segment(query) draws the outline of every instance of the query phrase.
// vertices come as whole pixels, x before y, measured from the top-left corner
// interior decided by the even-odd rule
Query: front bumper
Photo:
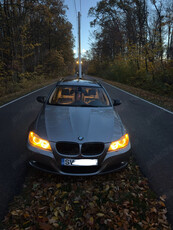
[[[29,163],[34,167],[41,170],[52,173],[57,174],[75,176],[89,176],[93,175],[109,173],[112,172],[117,171],[125,167],[128,163],[129,158],[130,156],[131,148],[130,144],[125,148],[118,151],[112,152],[107,153],[109,147],[109,143],[105,144],[105,148],[103,152],[101,154],[93,156],[86,156],[80,155],[76,156],[66,155],[62,155],[59,153],[57,151],[54,143],[50,143],[53,151],[52,152],[39,149],[32,146],[28,143],[27,142],[27,146],[30,151]],[[63,158],[78,159],[98,159],[98,166],[62,166],[61,163],[61,159]]]

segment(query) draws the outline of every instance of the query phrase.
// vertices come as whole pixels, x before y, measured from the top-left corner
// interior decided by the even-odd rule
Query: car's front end
[[[119,117],[115,112],[109,98],[106,95],[105,91],[98,85],[93,85],[89,82],[84,86],[74,86],[64,85],[55,90],[46,102],[36,120],[30,127],[29,132],[27,146],[30,151],[30,157],[29,161],[31,165],[42,170],[58,174],[78,176],[86,176],[106,173],[116,171],[126,166],[129,159],[131,147],[129,137]],[[101,98],[102,102],[98,101],[99,97]],[[78,99],[82,99],[79,105]],[[76,95],[75,89],[78,90]]]
[[[58,174],[78,176],[86,176],[106,173],[116,171],[126,166],[128,162],[130,154],[130,143],[126,133],[121,140],[117,140],[116,142],[123,142],[122,147],[118,147],[119,149],[115,150],[110,148],[112,144],[115,149],[117,144],[113,143],[93,142],[84,143],[76,142],[53,142],[49,142],[51,149],[44,149],[40,147],[34,146],[33,142],[31,143],[28,137],[28,148],[31,152],[30,157],[30,164],[35,167],[46,171]]]

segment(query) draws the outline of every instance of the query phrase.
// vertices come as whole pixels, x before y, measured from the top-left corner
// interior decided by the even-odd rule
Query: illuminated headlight
[[[125,135],[120,138],[120,139],[116,141],[111,143],[109,148],[108,151],[108,152],[115,151],[119,150],[126,147],[127,146],[129,142],[129,138],[128,134],[125,134]]]
[[[39,148],[44,150],[48,150],[51,151],[51,147],[49,141],[45,140],[41,138],[36,134],[34,132],[30,131],[29,133],[28,140],[31,146],[32,145],[34,147]]]

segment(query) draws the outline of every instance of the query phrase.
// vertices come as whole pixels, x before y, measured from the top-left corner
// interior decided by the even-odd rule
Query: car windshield
[[[103,88],[99,87],[93,87],[75,86],[58,86],[53,92],[50,97],[48,103],[52,105],[72,106],[76,106],[87,107],[87,106],[92,107],[103,107],[110,106],[110,102]]]

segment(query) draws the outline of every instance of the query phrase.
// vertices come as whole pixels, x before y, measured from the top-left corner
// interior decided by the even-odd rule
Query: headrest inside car
[[[96,90],[92,89],[89,90],[89,95],[96,95]]]
[[[62,93],[60,94],[65,95],[69,95],[69,89],[62,89]]]

